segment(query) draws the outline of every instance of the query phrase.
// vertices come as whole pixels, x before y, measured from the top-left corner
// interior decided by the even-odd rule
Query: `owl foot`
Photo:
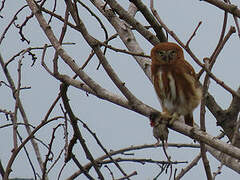
[[[168,112],[164,112],[164,110],[161,114],[161,117],[164,119],[169,120],[167,119],[172,119],[172,117]]]
[[[169,125],[172,125],[175,121],[179,119],[179,117],[180,117],[178,113],[173,113],[172,117],[171,115],[171,120],[169,121]]]
[[[158,138],[157,141],[154,145],[154,147],[158,147],[159,143],[160,145],[160,140]]]

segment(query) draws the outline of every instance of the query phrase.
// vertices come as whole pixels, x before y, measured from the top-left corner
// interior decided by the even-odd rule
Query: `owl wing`
[[[181,67],[184,72],[192,76],[196,79],[196,74],[192,66],[185,60],[182,60],[177,62],[180,63],[179,66],[180,67]]]

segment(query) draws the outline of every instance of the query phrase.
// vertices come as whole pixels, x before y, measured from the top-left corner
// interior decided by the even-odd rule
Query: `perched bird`
[[[176,119],[178,119],[183,114],[186,125],[193,126],[193,110],[197,107],[200,102],[202,94],[202,91],[193,68],[184,58],[183,49],[176,44],[169,42],[165,42],[157,44],[151,51],[151,57],[152,61],[151,68],[151,73],[154,87],[157,95],[161,104],[163,112],[162,115],[167,117],[171,116],[172,118],[171,122]]]

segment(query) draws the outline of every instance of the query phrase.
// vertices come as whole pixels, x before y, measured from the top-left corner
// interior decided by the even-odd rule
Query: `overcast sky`
[[[135,113],[92,96],[72,87],[70,87],[68,93],[74,112],[81,120],[85,121],[92,130],[97,133],[98,137],[108,150],[115,150],[133,145],[151,144],[155,142],[148,119]],[[159,14],[170,29],[174,31],[182,41],[186,42],[199,22],[203,21],[196,35],[189,45],[199,59],[210,56],[216,46],[221,30],[223,18],[223,11],[204,2],[189,0],[181,1],[175,0],[158,1],[155,6]],[[38,59],[32,68],[31,56],[25,55],[22,68],[22,86],[31,86],[30,90],[21,91],[21,98],[31,124],[38,125],[44,117],[51,104],[57,96],[59,91],[59,82],[50,76],[41,65],[41,51],[34,51],[37,55]],[[121,79],[132,92],[143,102],[155,108],[160,110],[160,106],[151,83],[131,56],[121,54],[108,50],[107,58]],[[219,56],[213,71],[216,76],[235,89],[239,86],[240,65],[239,56],[239,49],[240,45],[238,35],[234,34],[230,39]],[[0,47],[1,54],[6,61],[21,50],[31,46],[42,46],[49,42],[34,17],[22,31],[31,42],[28,46],[27,42],[21,42],[17,29],[12,26]],[[75,31],[68,31],[64,42],[75,42],[76,46],[64,46],[65,50],[80,64],[84,63],[91,50],[84,41],[79,33]],[[95,56],[86,68],[86,72],[96,81],[109,90],[121,94],[106,75],[103,69],[95,70],[98,65],[98,60]],[[5,128],[0,130],[0,159],[5,167],[11,154],[12,144],[12,130]],[[156,165],[137,165],[133,163],[129,163],[123,166],[129,174],[136,169],[139,175],[131,179],[151,179],[160,171]],[[18,156],[13,165],[11,177],[34,177],[25,155],[22,151]],[[0,19],[1,33],[13,17],[15,11],[25,3],[25,1],[12,2],[6,1],[5,7],[1,14],[4,18]],[[189,161],[199,153],[199,149],[173,148],[169,147],[168,152],[175,161]],[[210,91],[222,108],[228,108],[232,96],[211,80]],[[100,40],[104,40],[104,34],[94,19],[83,9],[80,14],[90,33],[94,35]],[[0,109],[6,109],[14,111],[14,101],[10,91],[4,84],[0,89]],[[143,157],[161,160],[166,160],[161,148],[136,151],[136,157]],[[204,180],[206,176],[200,159],[198,166],[193,168],[183,179],[192,180],[193,175],[196,180]],[[220,131],[213,116],[208,113],[206,120],[207,131],[212,135],[217,135]],[[38,132],[36,137],[42,139],[48,144],[51,137],[52,129],[60,122],[56,122]],[[194,143],[191,139],[170,130],[169,143]],[[94,140],[83,128],[83,133],[95,157],[105,154],[98,149]],[[217,180],[236,179],[240,175],[224,166],[222,174],[218,175]],[[136,33],[136,37],[147,55],[151,52],[152,45]],[[68,177],[78,168],[71,163],[65,168],[61,179]],[[16,82],[17,76],[17,64],[18,58],[8,66],[10,71]],[[59,149],[64,145],[63,132],[59,129],[59,136],[56,140],[55,146]],[[220,164],[208,153],[212,171],[216,171]],[[51,66],[50,62],[54,55],[54,51],[49,49],[46,58],[47,64]],[[61,31],[62,25],[53,20],[52,29],[57,32]],[[18,18],[17,23],[21,24],[25,18],[24,14],[29,15],[30,11],[26,9]],[[200,69],[190,57],[185,53],[186,58],[193,66],[197,73]],[[117,47],[126,49],[119,40],[113,40],[110,44]],[[63,16],[64,3],[59,1],[57,12]],[[4,115],[0,113],[0,126],[7,123]],[[67,66],[61,66],[61,72],[72,74]],[[104,24],[108,27],[110,36],[115,33],[105,19]],[[194,113],[195,120],[199,124],[199,107]],[[229,14],[228,28],[234,24],[232,16]],[[52,117],[60,113],[60,108],[58,103]],[[78,144],[75,148],[75,154],[81,154],[81,149]],[[0,73],[0,80],[6,81],[1,68]],[[145,22],[141,15],[137,13],[137,17],[141,22]],[[60,164],[52,171],[58,173],[61,166]],[[181,170],[186,164],[173,166]],[[50,179],[56,179],[56,174],[49,174]],[[239,7],[240,1],[231,1]],[[149,8],[149,1],[143,0]],[[40,146],[45,154],[47,149]],[[22,136],[27,137],[24,129]],[[26,148],[31,149],[30,142]],[[126,9],[129,4],[124,2]],[[165,179],[168,175],[158,179]],[[169,42],[174,40],[170,37]],[[124,0],[118,1],[122,4]],[[34,157],[33,152],[29,153]],[[20,131],[24,127],[19,127]],[[82,175],[80,179],[85,179]]]

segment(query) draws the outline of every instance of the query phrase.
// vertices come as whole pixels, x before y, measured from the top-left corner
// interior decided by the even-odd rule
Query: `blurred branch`
[[[159,43],[160,41],[149,31],[138,21],[131,16],[128,12],[124,10],[116,0],[104,0],[112,9],[112,10],[118,14],[119,14],[119,18],[123,19],[125,21],[131,26],[134,28],[145,38],[152,44],[155,45]]]
[[[162,28],[158,23],[147,7],[145,6],[141,0],[128,0],[131,2],[135,5],[145,18],[154,30],[156,33],[156,35],[160,41],[161,42],[166,42],[167,40],[167,39],[164,33],[163,32]]]
[[[41,47],[30,47],[26,49],[24,49],[19,52],[13,56],[8,60],[7,61],[5,64],[5,68],[7,67],[9,63],[11,63],[14,59],[15,61],[15,58],[23,54],[23,53],[30,52],[33,50],[45,50],[43,49],[53,47],[53,45],[49,45],[47,44]],[[62,45],[75,45],[75,43],[65,42],[67,43],[62,43]],[[36,58],[35,56],[34,58]]]

